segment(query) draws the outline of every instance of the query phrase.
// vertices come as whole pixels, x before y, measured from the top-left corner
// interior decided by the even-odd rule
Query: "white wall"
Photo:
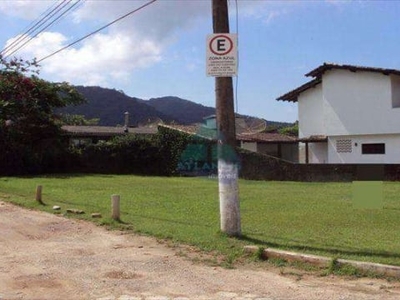
[[[323,143],[321,142],[319,143],[309,143],[309,163],[328,163],[328,150],[327,143]]]
[[[305,144],[303,143],[299,143],[298,148],[298,162],[300,163],[304,163],[306,162],[305,157]]]
[[[299,137],[301,138],[306,137],[312,135],[325,135],[325,129],[323,115],[322,88],[322,84],[320,84],[315,87],[305,91],[299,95],[298,100],[299,131]]]
[[[365,72],[362,71],[352,72],[348,70],[341,70],[335,69],[324,72],[322,85],[323,89],[323,117],[327,136],[352,134],[351,135],[367,134],[394,133],[400,132],[400,109],[392,108],[392,98],[391,77],[381,73]]]
[[[386,135],[360,135],[340,136],[328,137],[328,153],[329,163],[381,163],[385,164],[392,163],[400,163],[400,134],[390,134]],[[362,154],[362,143],[385,143],[385,154]],[[351,139],[352,146],[351,153],[338,153],[336,149],[336,141],[339,139]]]
[[[311,164],[324,163],[328,163],[328,147],[327,143],[321,142],[317,143],[308,143],[308,153],[309,163]],[[304,143],[299,143],[298,154],[299,159],[299,163],[306,163],[306,144]]]

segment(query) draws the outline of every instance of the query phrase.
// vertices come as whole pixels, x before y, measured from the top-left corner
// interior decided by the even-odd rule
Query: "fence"
[[[400,164],[297,164],[288,162],[269,156],[240,149],[239,154],[241,158],[241,162],[240,177],[245,179],[258,180],[314,181],[316,182],[337,181],[373,180],[393,181],[400,180]]]

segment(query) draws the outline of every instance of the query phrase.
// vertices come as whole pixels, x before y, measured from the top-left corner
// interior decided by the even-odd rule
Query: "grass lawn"
[[[219,233],[219,217],[218,184],[215,179],[193,178],[172,178],[111,175],[70,175],[66,176],[47,176],[27,178],[0,177],[0,199],[26,206],[52,212],[52,205],[60,205],[63,213],[68,207],[84,210],[87,214],[77,216],[107,225],[118,226],[110,217],[110,199],[112,194],[119,194],[121,198],[121,218],[124,226],[130,226],[138,232],[196,246],[203,250],[212,251],[225,255],[231,261],[241,254],[244,245],[251,244],[329,256],[397,265],[400,265],[400,182],[385,182],[383,186],[384,198],[383,209],[357,209],[352,206],[352,183],[311,183],[289,182],[240,181],[240,191],[243,239],[228,238]],[[45,206],[38,205],[35,201],[35,189],[38,184],[43,185],[43,199]],[[103,219],[91,219],[90,214],[97,211],[103,214]]]

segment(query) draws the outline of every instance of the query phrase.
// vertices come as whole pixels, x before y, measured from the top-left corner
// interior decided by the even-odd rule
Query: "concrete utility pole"
[[[238,191],[238,158],[235,150],[236,146],[235,120],[232,77],[215,77],[216,108],[216,113],[218,140],[218,170],[221,231],[231,236],[241,236],[241,228],[240,209]],[[212,0],[213,27],[214,33],[229,33],[229,24],[227,0]]]

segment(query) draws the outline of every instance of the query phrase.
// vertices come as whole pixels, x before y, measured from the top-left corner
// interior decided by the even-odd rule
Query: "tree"
[[[280,128],[278,131],[281,134],[293,136],[295,136],[297,137],[299,132],[298,121],[296,121],[292,126]]]
[[[26,61],[14,58],[8,61],[0,56],[0,151],[2,151],[2,158],[0,162],[2,173],[9,171],[20,173],[30,172],[32,168],[42,167],[46,164],[45,155],[53,154],[58,150],[57,146],[61,147],[60,142],[61,124],[53,111],[56,108],[79,104],[84,101],[83,97],[66,82],[58,83],[52,83],[39,78],[39,67],[35,61]]]
[[[91,126],[98,125],[98,124],[100,120],[99,118],[86,119],[84,115],[70,114],[61,114],[61,121],[63,125],[71,125],[78,126],[82,125],[87,126],[93,125]]]

